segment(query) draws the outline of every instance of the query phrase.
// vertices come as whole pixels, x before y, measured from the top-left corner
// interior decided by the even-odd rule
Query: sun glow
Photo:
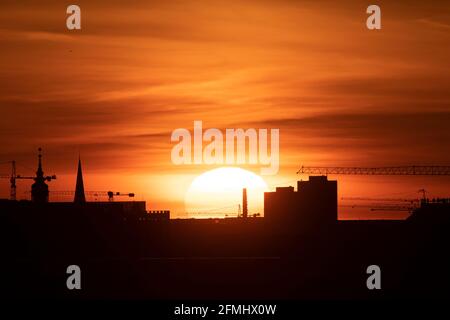
[[[208,171],[195,178],[191,184],[185,196],[185,203],[186,211],[189,217],[201,218],[205,218],[231,216],[237,216],[239,204],[242,206],[242,189],[247,187],[248,201],[248,207],[249,215],[258,213],[263,214],[263,204],[264,192],[268,190],[266,182],[259,176],[249,171],[235,167],[223,167]]]

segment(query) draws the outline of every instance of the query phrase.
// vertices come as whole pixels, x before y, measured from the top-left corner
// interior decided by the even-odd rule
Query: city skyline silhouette
[[[184,1],[134,0],[126,2],[103,0],[81,0],[71,5],[52,0],[0,1],[0,251],[1,296],[7,299],[134,300],[167,302],[253,300],[292,303],[303,301],[360,300],[448,299],[450,283],[448,246],[450,221],[450,63],[450,1],[422,1],[369,3],[359,0],[340,1]]]
[[[450,264],[445,249],[450,218],[450,198],[428,199],[424,190],[420,203],[406,220],[338,220],[338,182],[323,175],[310,176],[307,181],[297,181],[297,187],[279,187],[264,194],[264,212],[263,216],[247,214],[247,188],[242,190],[242,215],[217,219],[170,219],[170,210],[147,210],[145,201],[113,199],[127,193],[107,192],[110,201],[85,201],[81,163],[79,158],[77,173],[75,196],[71,202],[49,202],[48,182],[56,177],[45,179],[41,153],[39,153],[35,181],[31,187],[31,200],[0,200],[2,253],[11,277],[5,286],[12,297],[30,296],[65,297],[64,288],[52,285],[36,290],[36,286],[43,276],[39,267],[23,285],[17,285],[18,277],[23,277],[19,263],[24,260],[48,268],[57,268],[75,259],[96,275],[83,295],[87,298],[142,298],[174,299],[189,298],[204,299],[208,297],[227,299],[239,297],[243,299],[367,299],[374,296],[363,284],[361,275],[369,259],[389,270],[383,281],[384,298],[400,298],[447,297],[436,279],[445,284],[449,280],[445,268]],[[95,270],[95,265],[109,266],[111,272],[121,272],[139,278],[138,282],[115,283],[115,290],[108,289],[107,279],[111,274]],[[123,270],[123,264],[134,264],[133,272]],[[55,274],[46,279],[52,283],[58,282],[59,277]],[[253,268],[251,273],[241,272],[240,268]],[[162,276],[161,272],[168,268],[174,270]],[[266,284],[263,289],[256,283],[263,280]],[[173,277],[176,273],[184,276],[183,280]],[[190,281],[196,281],[197,287],[189,286]],[[409,279],[405,274],[414,274],[414,280]],[[27,289],[28,280],[34,285]],[[329,270],[331,260],[335,268]],[[217,270],[222,270],[218,278]]]

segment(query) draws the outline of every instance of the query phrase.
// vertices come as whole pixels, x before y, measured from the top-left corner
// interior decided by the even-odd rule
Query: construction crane
[[[350,205],[340,205],[340,207],[355,208],[365,208],[370,210],[371,211],[406,211],[410,212],[415,208],[414,204],[413,206],[399,205],[385,205],[375,204],[359,205],[361,204],[356,205],[352,205],[348,204]]]
[[[372,201],[375,203],[363,204],[356,204],[340,205],[341,207],[360,208],[367,208],[373,211],[406,211],[410,212],[417,206],[420,201],[419,199],[390,198],[381,198],[359,197],[342,197],[341,200],[348,201],[354,201],[361,202]],[[383,202],[392,202],[395,204],[383,204]],[[403,203],[407,203],[409,205],[404,205]]]
[[[5,174],[0,175],[0,178],[3,178],[10,179],[10,200],[16,200],[16,162],[14,161],[9,161],[5,163],[11,163],[11,175],[7,175]]]
[[[341,200],[345,200],[346,201],[350,200],[355,201],[372,201],[379,202],[377,201],[386,202],[407,202],[409,203],[420,202],[420,200],[415,198],[416,199],[394,198],[379,198],[361,197],[341,197]]]
[[[133,197],[136,195],[133,193],[126,193],[116,192],[108,191],[107,193],[109,202],[113,202],[114,201],[114,197],[122,196],[127,197]]]
[[[16,201],[16,180],[21,179],[35,180],[36,178],[37,177],[29,176],[24,176],[16,174],[16,161],[12,160],[14,161],[9,161],[7,162],[11,164],[11,174],[9,175],[4,174],[0,175],[0,178],[6,178],[10,180],[10,200]],[[51,175],[53,176],[47,176],[43,178],[47,181],[55,180],[56,179],[56,175]]]
[[[316,167],[302,166],[297,172],[297,174],[302,174],[325,175],[331,174],[338,175],[403,175],[408,176],[417,175],[440,176],[446,176],[450,175],[450,166],[401,166],[379,167]],[[342,200],[364,200],[383,201],[408,202],[413,206],[392,205],[374,205],[366,206],[371,208],[372,211],[377,211],[381,210],[390,211],[394,210],[399,211],[409,211],[413,209],[419,201],[419,199],[390,199],[358,198],[342,198]],[[426,189],[421,189],[417,192],[422,193],[423,197],[422,202],[426,200]],[[350,207],[363,207],[360,205],[353,206],[351,205],[347,205]]]
[[[297,172],[297,174],[315,174],[326,175],[330,174],[343,175],[424,175],[443,176],[450,175],[450,166],[408,166],[386,167],[314,167],[302,166]]]
[[[85,195],[96,197],[105,196],[107,196],[109,202],[113,202],[114,201],[114,197],[122,197],[120,196],[134,198],[136,194],[132,193],[125,193],[109,191],[85,191]],[[75,193],[75,191],[50,191],[51,196],[52,195],[65,196],[73,196]]]

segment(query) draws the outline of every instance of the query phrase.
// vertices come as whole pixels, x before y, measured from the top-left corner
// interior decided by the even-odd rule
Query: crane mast
[[[16,161],[12,160],[14,161],[9,161],[6,163],[11,163],[11,174],[9,175],[4,174],[0,174],[0,178],[6,178],[10,180],[10,200],[11,200],[15,201],[17,197],[16,190],[17,190],[16,185],[16,180],[20,179],[25,180],[35,180],[39,177],[35,176],[23,176],[19,174],[16,173]],[[49,181],[54,180],[56,179],[56,175],[53,175],[49,176],[42,176],[41,178],[45,181]],[[41,148],[38,149],[39,153],[39,159],[42,157],[41,152]]]
[[[16,175],[16,162],[14,161],[12,161],[12,167],[10,181],[11,186],[10,187],[10,200],[16,200],[16,183],[15,179]]]

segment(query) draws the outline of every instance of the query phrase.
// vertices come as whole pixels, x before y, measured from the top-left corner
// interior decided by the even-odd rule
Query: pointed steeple
[[[36,178],[39,179],[43,179],[44,175],[42,167],[42,148],[38,148],[38,168],[36,172]]]
[[[83,178],[82,173],[81,160],[79,156],[78,169],[77,174],[76,185],[74,201],[76,203],[85,203],[86,201],[85,196]]]

